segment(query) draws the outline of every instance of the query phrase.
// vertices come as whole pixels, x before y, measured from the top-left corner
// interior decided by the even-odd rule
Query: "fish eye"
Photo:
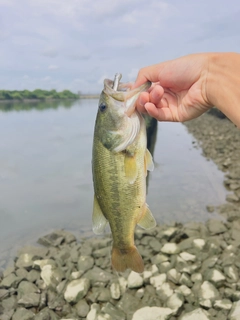
[[[102,103],[99,105],[99,110],[102,112],[106,110],[107,108],[106,104]]]

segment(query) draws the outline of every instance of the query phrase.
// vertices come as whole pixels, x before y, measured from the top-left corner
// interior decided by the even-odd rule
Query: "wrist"
[[[227,116],[231,120],[240,127],[240,54],[234,53],[213,53],[209,55],[208,73],[207,82],[207,93],[208,103],[213,106],[215,106]]]

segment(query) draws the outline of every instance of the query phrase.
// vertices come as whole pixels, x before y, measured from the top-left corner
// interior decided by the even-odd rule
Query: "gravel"
[[[226,202],[217,208],[206,203],[208,211],[220,213],[219,220],[211,219],[205,223],[199,222],[191,222],[184,225],[177,223],[170,225],[160,225],[149,231],[137,228],[135,236],[137,245],[145,263],[145,270],[141,275],[129,270],[119,275],[112,270],[110,265],[111,235],[106,235],[102,237],[77,239],[74,235],[65,230],[57,230],[39,239],[40,246],[21,248],[12,265],[0,273],[0,320],[9,320],[83,319],[92,320],[146,320],[206,320],[210,319],[227,320],[236,320],[240,318],[240,210],[240,133],[228,119],[222,119],[206,114],[197,119],[185,124],[199,144],[205,156],[215,162],[221,170],[226,173],[224,183],[232,196],[226,198]]]

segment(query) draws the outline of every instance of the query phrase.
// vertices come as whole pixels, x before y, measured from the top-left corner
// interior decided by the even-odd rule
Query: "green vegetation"
[[[49,91],[40,89],[36,89],[33,91],[25,90],[21,91],[17,91],[15,90],[11,91],[7,90],[0,90],[0,101],[3,100],[26,100],[37,99],[41,100],[60,99],[78,99],[80,95],[70,92],[72,91],[67,90],[61,91],[63,92],[58,92],[55,90],[51,90]]]

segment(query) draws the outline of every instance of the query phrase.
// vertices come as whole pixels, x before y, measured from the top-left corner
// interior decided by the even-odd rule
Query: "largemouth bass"
[[[157,225],[146,202],[146,180],[147,170],[153,170],[154,167],[151,155],[146,146],[146,128],[144,119],[135,107],[140,92],[145,91],[152,85],[149,81],[138,88],[131,90],[131,83],[118,83],[120,77],[116,77],[115,81],[104,79],[104,88],[100,96],[97,115],[95,125],[92,160],[92,165],[94,189],[93,222],[93,231],[97,234],[102,234],[108,222],[109,222],[113,238],[112,257],[112,267],[117,271],[122,272],[128,268],[140,273],[144,271],[144,266],[142,258],[134,244],[134,233],[136,225],[149,229]]]

